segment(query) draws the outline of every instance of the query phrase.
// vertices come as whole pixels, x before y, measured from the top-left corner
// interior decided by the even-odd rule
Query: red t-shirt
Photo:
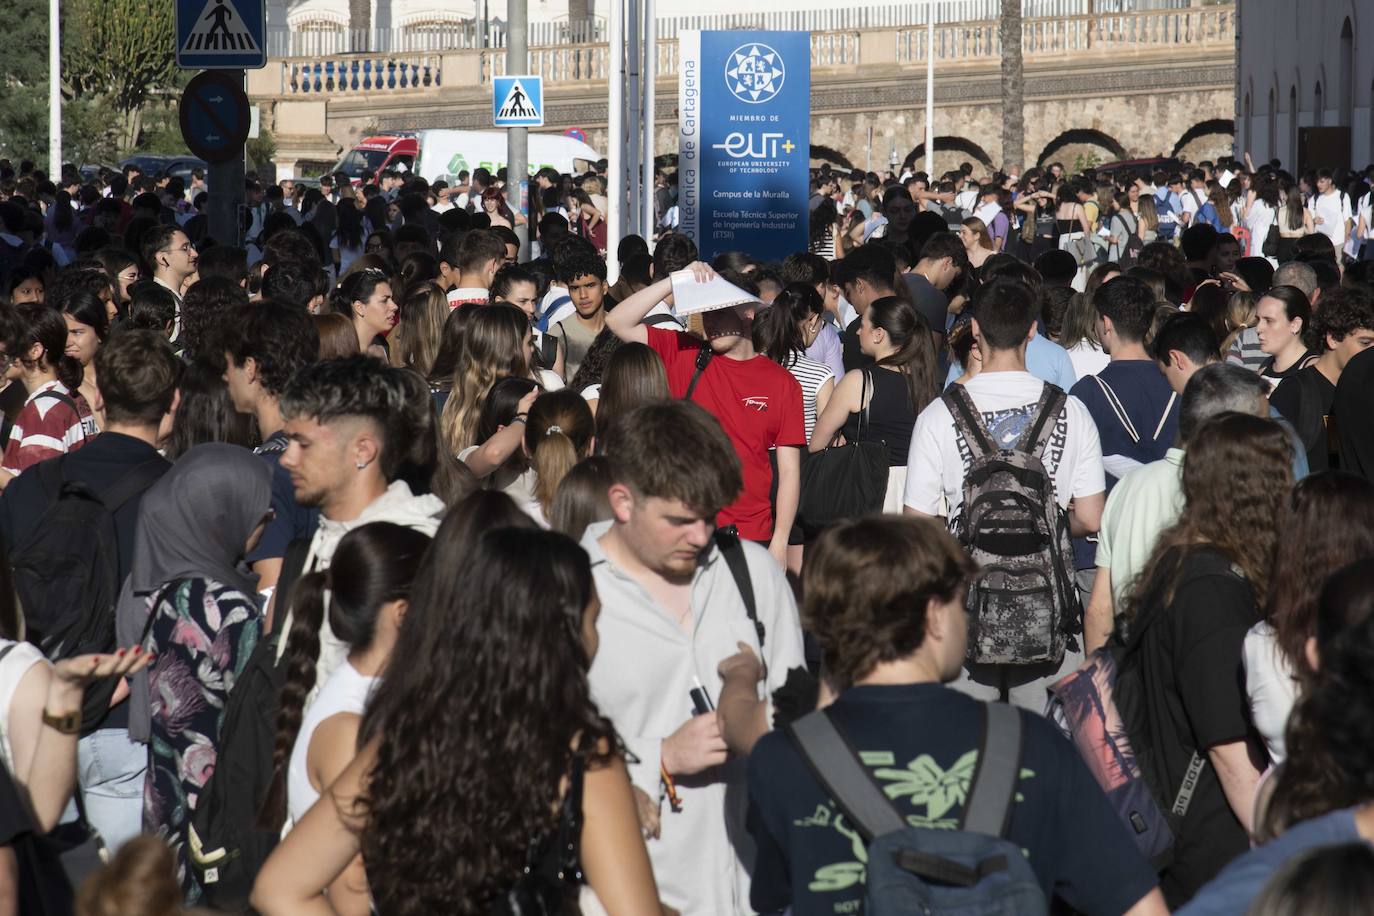
[[[721,511],[716,520],[720,526],[735,524],[744,539],[766,541],[773,536],[773,519],[770,495],[773,479],[769,450],[778,446],[805,447],[802,389],[791,373],[762,355],[742,362],[718,355],[710,361],[695,389],[692,400],[717,418],[736,450],[742,465],[743,489],[735,502]],[[689,334],[647,326],[648,343],[663,359],[672,395],[683,398],[695,372],[695,363],[703,341]]]

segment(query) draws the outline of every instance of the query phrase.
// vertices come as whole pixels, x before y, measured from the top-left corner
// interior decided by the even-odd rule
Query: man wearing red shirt
[[[743,489],[735,501],[720,512],[716,522],[722,527],[734,525],[742,538],[766,543],[770,552],[779,563],[785,566],[788,540],[797,509],[800,481],[800,449],[805,443],[801,388],[790,372],[755,351],[750,334],[755,305],[726,308],[702,314],[708,342],[682,332],[641,324],[650,310],[662,301],[672,302],[672,280],[666,276],[633,295],[606,314],[606,326],[622,341],[644,343],[653,348],[663,361],[673,396],[689,398],[715,416],[729,437],[742,463]],[[706,282],[715,277],[709,266],[697,262],[691,267],[697,282]],[[776,516],[770,496],[774,479],[769,450],[776,453],[777,470]]]

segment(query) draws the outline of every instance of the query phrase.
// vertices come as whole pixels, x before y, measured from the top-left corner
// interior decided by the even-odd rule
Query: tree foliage
[[[175,63],[175,30],[172,0],[68,0],[69,15],[64,19],[68,33],[64,37],[63,78],[72,95],[79,97],[104,96],[120,117],[120,149],[132,149],[138,141],[141,109],[157,94],[178,84],[180,73]]]
[[[46,162],[48,137],[47,124],[47,4],[41,0],[5,0],[3,5],[7,41],[6,62],[0,73],[0,156],[15,160],[30,159],[39,162]]]

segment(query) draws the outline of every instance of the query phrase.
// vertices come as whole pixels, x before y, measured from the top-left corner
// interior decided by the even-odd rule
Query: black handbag
[[[878,441],[865,441],[864,434],[869,409],[866,403],[870,379],[869,370],[862,370],[861,408],[856,437],[842,446],[831,446],[821,452],[808,454],[802,465],[797,520],[809,540],[826,527],[841,521],[882,511],[889,475],[889,462],[886,444]]]
[[[581,753],[575,753],[571,763],[569,785],[562,804],[557,828],[532,842],[529,848],[524,873],[505,894],[493,901],[488,910],[489,916],[579,916],[581,911],[578,901],[584,878],[580,862],[580,837],[582,825],[582,799],[585,758]]]

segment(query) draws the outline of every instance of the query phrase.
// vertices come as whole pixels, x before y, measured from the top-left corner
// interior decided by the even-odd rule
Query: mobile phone
[[[700,681],[694,678],[694,685],[689,692],[693,705],[695,711],[693,715],[702,715],[711,712],[714,708],[706,691]]]

